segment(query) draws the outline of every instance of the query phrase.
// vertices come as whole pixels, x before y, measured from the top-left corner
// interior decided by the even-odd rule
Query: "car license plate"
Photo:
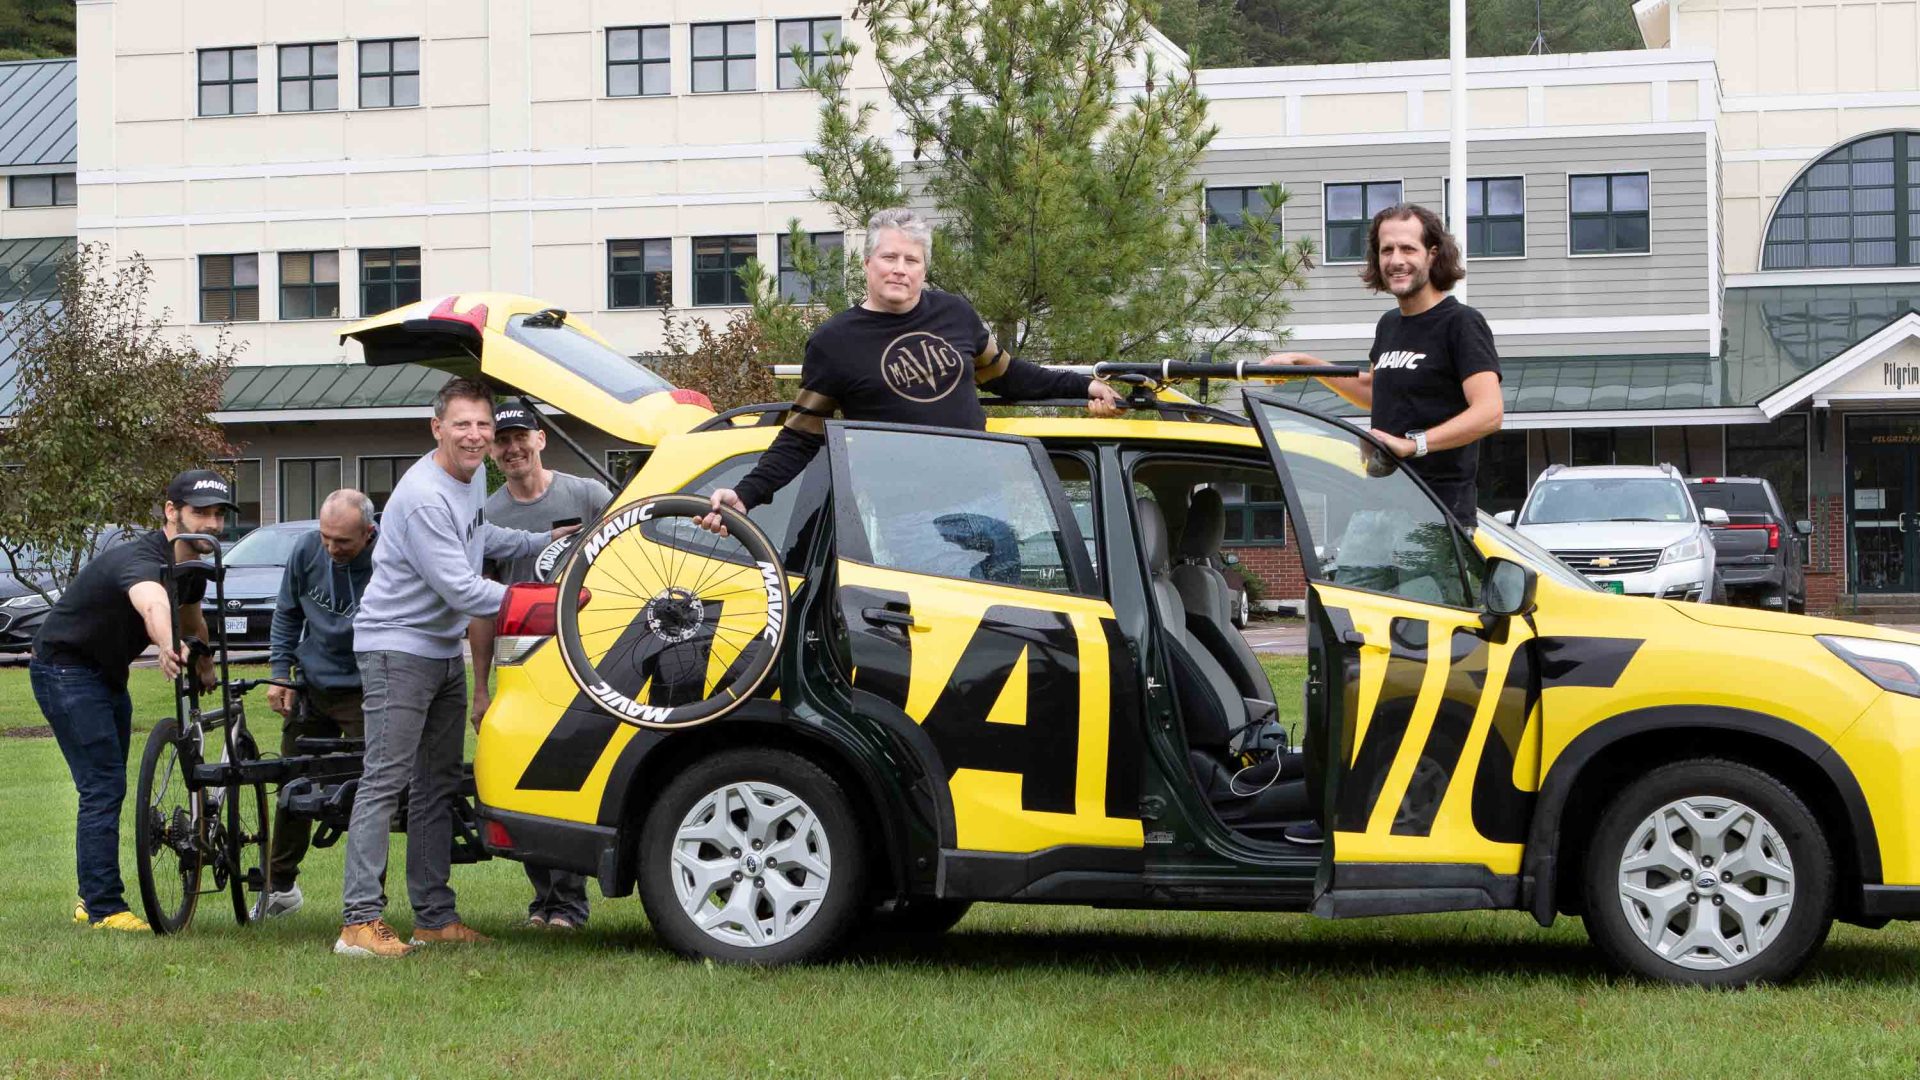
[[[225,627],[225,634],[229,636],[242,635],[246,634],[248,629],[248,621],[245,616],[238,617],[226,617],[224,621]]]
[[[1598,583],[1603,590],[1616,594],[1624,594],[1624,589],[1623,583],[1619,581],[1602,581]],[[230,623],[234,620],[229,620]]]

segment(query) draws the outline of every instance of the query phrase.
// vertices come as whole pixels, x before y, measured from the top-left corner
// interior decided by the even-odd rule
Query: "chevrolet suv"
[[[1653,466],[1550,466],[1537,480],[1517,514],[1504,511],[1500,518],[1608,591],[1678,600],[1724,602],[1725,594],[1716,571],[1716,551],[1710,525],[1726,523],[1726,512],[1711,508],[1697,510],[1680,473],[1670,465]]]
[[[698,393],[671,387],[564,311],[509,294],[467,294],[414,304],[347,328],[370,364],[422,362],[545,400],[574,422],[646,449],[622,495],[557,561],[556,581],[513,586],[497,622],[498,686],[479,730],[475,766],[483,841],[494,854],[595,876],[609,898],[639,893],[661,942],[686,955],[761,965],[822,957],[868,926],[937,934],[981,901],[1172,909],[1309,911],[1330,918],[1487,909],[1578,915],[1610,962],[1671,982],[1734,985],[1789,977],[1815,952],[1835,918],[1870,926],[1919,917],[1920,636],[1784,614],[1610,594],[1490,517],[1470,534],[1366,432],[1252,389],[1234,414],[1185,401],[1167,386],[1185,364],[1140,375],[1126,419],[1039,415],[1025,407],[977,432],[831,421],[813,466],[751,516],[725,511],[726,538],[691,523],[770,446],[787,406],[777,403],[715,413]],[[1227,620],[1224,587],[1204,558],[1222,534],[1220,486],[1251,481],[1280,487],[1304,563],[1310,636],[1304,686],[1275,686]],[[1286,752],[1273,727],[1289,702],[1302,702],[1305,753]],[[1320,845],[1284,842],[1289,827],[1319,825]]]

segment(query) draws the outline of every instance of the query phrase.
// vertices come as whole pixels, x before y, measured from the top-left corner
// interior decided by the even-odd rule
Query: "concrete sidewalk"
[[[1303,619],[1286,619],[1270,622],[1253,622],[1243,633],[1247,641],[1256,653],[1275,655],[1304,655],[1307,650],[1307,628]]]

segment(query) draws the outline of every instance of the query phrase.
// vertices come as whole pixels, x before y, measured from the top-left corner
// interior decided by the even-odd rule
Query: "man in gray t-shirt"
[[[517,403],[501,403],[495,410],[491,457],[506,476],[506,484],[486,499],[484,520],[502,528],[547,531],[563,523],[591,526],[612,500],[612,494],[600,481],[545,469],[541,459],[547,441],[536,416]],[[526,864],[526,872],[536,891],[528,912],[530,925],[568,930],[585,924],[589,910],[585,879],[579,874]],[[491,701],[489,684],[494,626],[492,619],[474,619],[470,627],[475,685],[470,717],[476,730]],[[487,563],[487,576],[506,585],[539,579],[540,552]]]

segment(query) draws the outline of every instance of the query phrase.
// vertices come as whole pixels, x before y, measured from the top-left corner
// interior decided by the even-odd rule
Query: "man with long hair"
[[[1398,304],[1379,319],[1371,352],[1372,370],[1353,377],[1323,378],[1322,382],[1346,400],[1371,411],[1371,433],[1427,481],[1458,523],[1471,530],[1475,522],[1478,440],[1499,431],[1503,416],[1500,367],[1492,333],[1483,315],[1447,294],[1466,273],[1461,252],[1436,213],[1420,205],[1400,204],[1377,213],[1370,223],[1362,280],[1370,289],[1392,293]],[[1303,353],[1280,353],[1266,359],[1268,363],[1320,365],[1328,362]]]

